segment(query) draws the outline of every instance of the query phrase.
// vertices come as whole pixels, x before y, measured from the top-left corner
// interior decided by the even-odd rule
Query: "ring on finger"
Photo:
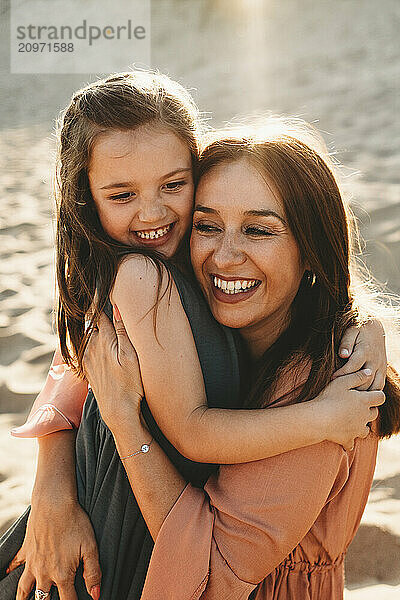
[[[49,597],[50,597],[50,591],[48,592],[46,592],[40,589],[36,589],[35,592],[34,596],[35,600],[44,600]]]

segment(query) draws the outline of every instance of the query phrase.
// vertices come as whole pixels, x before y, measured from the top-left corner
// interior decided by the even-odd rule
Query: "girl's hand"
[[[360,387],[371,386],[374,375],[369,368],[349,375],[338,377],[327,386],[316,399],[318,413],[321,417],[327,440],[335,442],[341,445],[347,450],[351,450],[354,446],[354,441],[356,437],[364,438],[369,435],[370,429],[367,424],[376,419],[378,415],[378,407],[385,402],[385,394],[381,391],[360,391]]]
[[[340,345],[339,354],[342,358],[348,358],[346,364],[334,373],[333,378],[352,373],[367,368],[372,371],[373,377],[358,388],[360,390],[382,390],[385,384],[387,368],[387,359],[384,329],[380,321],[373,319],[359,327],[351,327],[347,329],[343,337]]]
[[[9,566],[7,572],[11,571],[20,565],[26,564],[19,581],[16,600],[26,600],[34,587],[48,592],[54,584],[58,589],[60,600],[77,600],[74,584],[76,571],[81,560],[83,561],[83,575],[88,592],[94,600],[98,600],[100,596],[101,572],[98,560],[97,546],[92,526],[88,517],[77,501],[71,501],[56,500],[50,491],[47,501],[32,502],[32,507],[28,520],[26,534],[23,544]]]
[[[135,350],[128,337],[117,307],[114,305],[113,316],[113,325],[103,312],[100,316],[98,327],[91,334],[84,356],[84,365],[85,375],[94,393],[103,419],[112,432],[116,431],[125,424],[139,422],[140,416],[140,401],[144,395],[138,358]]]

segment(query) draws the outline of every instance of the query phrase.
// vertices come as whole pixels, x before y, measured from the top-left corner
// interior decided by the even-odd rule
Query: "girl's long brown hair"
[[[200,121],[198,111],[188,92],[179,84],[160,74],[147,71],[133,71],[109,76],[90,85],[75,93],[60,120],[56,198],[57,202],[57,229],[56,240],[57,250],[56,269],[59,295],[57,315],[57,326],[62,355],[66,361],[82,375],[82,361],[89,334],[85,329],[85,317],[97,294],[94,313],[91,325],[95,324],[106,303],[114,282],[119,264],[123,256],[130,253],[139,252],[152,260],[161,275],[163,258],[156,253],[130,247],[117,242],[105,233],[100,223],[89,187],[88,172],[91,151],[98,135],[109,130],[133,130],[144,125],[159,125],[171,131],[183,140],[191,151],[193,162],[197,161]]]
[[[199,179],[219,164],[245,159],[259,171],[282,202],[287,220],[304,262],[310,266],[305,273],[292,306],[289,325],[258,362],[255,381],[245,403],[250,409],[271,405],[274,389],[280,374],[287,369],[300,370],[305,358],[310,359],[311,369],[308,379],[296,392],[296,402],[310,400],[319,394],[328,384],[334,371],[341,365],[338,356],[339,343],[347,327],[362,322],[356,293],[352,291],[350,269],[355,228],[355,222],[350,210],[344,203],[335,177],[326,159],[309,145],[290,135],[276,133],[260,139],[254,138],[249,130],[248,135],[221,134],[202,150],[198,170]],[[386,403],[380,408],[379,435],[385,437],[400,431],[400,381],[395,371],[389,367],[385,389]]]

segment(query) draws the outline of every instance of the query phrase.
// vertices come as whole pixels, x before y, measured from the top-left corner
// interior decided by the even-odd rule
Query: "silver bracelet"
[[[124,457],[120,457],[121,461],[125,460],[131,457],[138,455],[142,453],[146,453],[149,451],[151,443],[152,443],[153,439],[153,437],[150,442],[147,444],[143,444],[140,449],[140,450],[137,451]]]

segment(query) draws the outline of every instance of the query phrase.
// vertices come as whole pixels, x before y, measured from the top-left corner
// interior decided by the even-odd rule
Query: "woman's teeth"
[[[261,282],[255,279],[253,280],[226,280],[218,278],[215,275],[212,279],[215,287],[219,289],[224,293],[229,295],[234,294],[245,292],[253,288]]]
[[[172,223],[164,227],[159,229],[151,230],[139,231],[135,231],[135,233],[139,238],[144,239],[157,239],[164,236],[165,235],[170,231],[172,227]]]

